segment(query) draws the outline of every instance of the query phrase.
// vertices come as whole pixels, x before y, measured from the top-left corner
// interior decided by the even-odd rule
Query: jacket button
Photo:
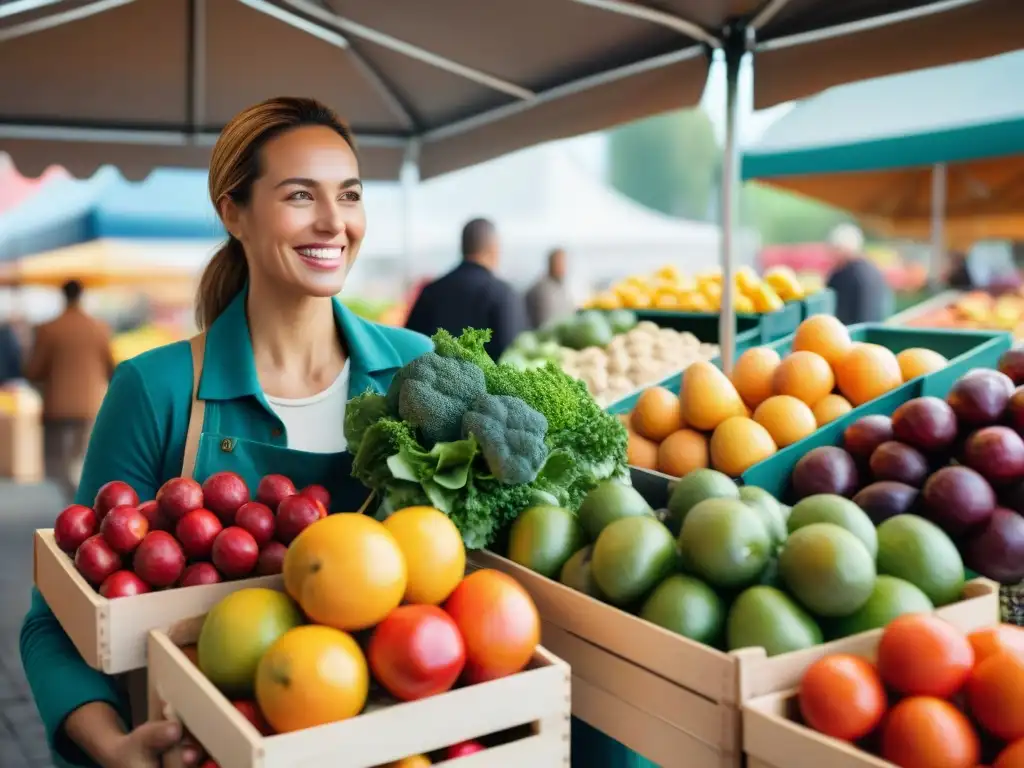
[[[276,438],[283,436],[283,429],[279,427],[274,427],[271,431],[271,436]]]
[[[229,453],[233,451],[235,444],[235,440],[228,438],[223,438],[220,444],[220,448],[222,452]]]

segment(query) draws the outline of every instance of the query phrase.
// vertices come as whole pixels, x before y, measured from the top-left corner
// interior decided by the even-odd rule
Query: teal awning
[[[756,144],[746,149],[742,158],[743,179],[766,179],[790,176],[910,168],[1024,153],[1024,50],[979,61],[936,68],[835,87],[802,102],[772,125]]]

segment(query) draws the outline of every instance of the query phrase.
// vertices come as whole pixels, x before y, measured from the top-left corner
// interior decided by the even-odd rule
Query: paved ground
[[[18,486],[0,480],[0,616],[0,768],[52,768],[41,725],[26,681],[23,675],[18,648],[20,624],[29,604],[32,575],[32,531],[37,528],[50,526],[62,506],[62,494],[52,486]]]

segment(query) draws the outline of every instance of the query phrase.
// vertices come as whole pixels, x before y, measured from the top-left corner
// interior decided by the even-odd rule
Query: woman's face
[[[296,128],[275,138],[264,146],[261,156],[262,176],[254,183],[250,203],[242,209],[227,201],[222,212],[229,229],[244,245],[252,279],[256,282],[275,285],[308,296],[333,296],[342,289],[348,271],[357,257],[366,226],[357,159],[350,145],[332,129],[321,126]]]

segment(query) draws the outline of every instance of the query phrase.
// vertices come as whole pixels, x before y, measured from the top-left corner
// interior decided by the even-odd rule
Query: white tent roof
[[[630,250],[654,247],[716,249],[720,238],[718,225],[686,221],[651,211],[619,193],[582,167],[561,147],[546,144],[419,184],[412,197],[414,252],[428,252],[440,249],[457,256],[460,228],[471,218],[482,216],[495,220],[506,246],[548,248],[558,245],[582,251],[615,249]],[[366,196],[367,215],[371,223],[364,249],[368,254],[395,255],[402,252],[403,191],[394,184],[369,184]]]

